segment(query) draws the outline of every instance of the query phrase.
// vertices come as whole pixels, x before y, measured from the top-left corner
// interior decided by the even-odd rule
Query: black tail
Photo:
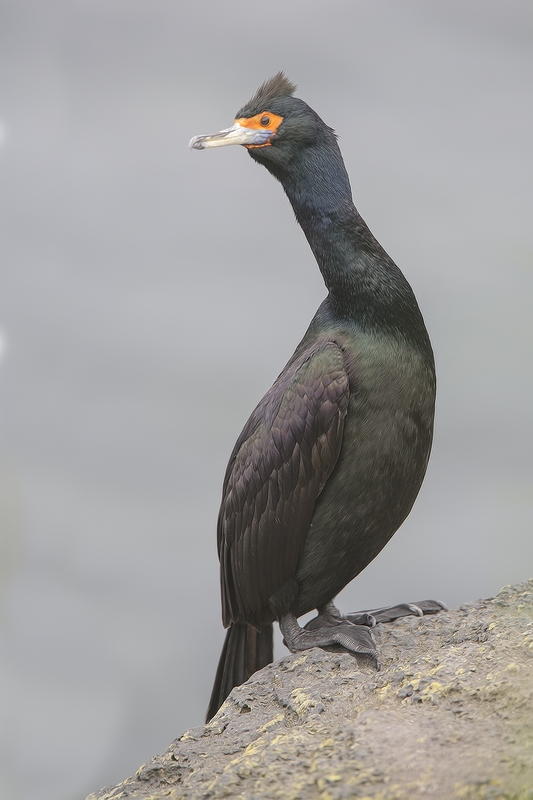
[[[259,631],[247,624],[243,624],[231,624],[227,632],[218,666],[211,697],[206,717],[206,723],[214,716],[233,688],[245,682],[254,673],[273,661],[273,629],[272,624],[266,624],[260,627]]]

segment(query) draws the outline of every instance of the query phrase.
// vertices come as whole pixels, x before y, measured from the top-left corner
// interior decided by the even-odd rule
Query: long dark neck
[[[403,335],[419,339],[427,336],[420,312],[411,288],[402,273],[375,239],[353,204],[349,179],[336,141],[333,136],[309,149],[279,177],[317,261],[330,295],[330,303],[335,313],[362,326],[392,329]]]

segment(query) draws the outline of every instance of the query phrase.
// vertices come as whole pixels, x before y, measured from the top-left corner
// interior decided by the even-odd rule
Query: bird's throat
[[[330,295],[332,305],[340,315],[365,325],[390,326],[395,327],[404,325],[397,317],[403,313],[403,303],[394,304],[393,298],[416,304],[411,288],[401,272],[374,237],[354,206],[350,193],[340,192],[332,198],[328,206],[310,201],[320,192],[299,192],[295,195],[284,186],[299,223],[313,252]]]
[[[387,329],[403,335],[411,330],[415,336],[427,337],[415,297],[409,284],[399,269],[372,234],[353,203],[349,179],[340,150],[333,132],[327,129],[322,140],[315,145],[293,153],[291,158],[279,164],[272,157],[275,153],[257,157],[281,183],[315,257],[329,293],[331,307],[338,316],[351,321],[361,327]]]

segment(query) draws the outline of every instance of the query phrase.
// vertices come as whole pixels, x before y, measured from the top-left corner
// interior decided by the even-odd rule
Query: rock
[[[210,724],[193,729],[174,741],[163,755],[155,757],[122,784],[90,795],[87,800],[171,800],[220,798],[290,800],[358,798],[381,800],[447,799],[476,800],[533,800],[533,581],[505,587],[496,597],[432,616],[404,618],[374,629],[382,661],[381,671],[345,652],[328,652],[318,649],[290,655],[256,673],[246,684],[234,690]]]

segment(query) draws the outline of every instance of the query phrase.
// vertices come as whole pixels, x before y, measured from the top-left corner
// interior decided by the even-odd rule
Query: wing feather
[[[349,396],[349,381],[341,348],[334,342],[325,342],[300,356],[298,360],[290,363],[254,411],[235,445],[226,473],[218,525],[218,543],[221,566],[222,602],[224,625],[242,620],[259,625],[262,611],[268,607],[269,598],[294,576],[302,553],[316,501],[335,465],[342,445],[343,429]]]

